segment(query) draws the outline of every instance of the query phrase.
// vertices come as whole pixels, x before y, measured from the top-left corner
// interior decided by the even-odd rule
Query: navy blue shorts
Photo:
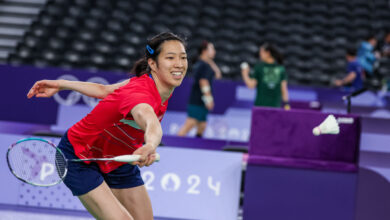
[[[93,163],[87,164],[83,162],[68,162],[68,171],[66,176],[64,180],[65,185],[71,190],[74,196],[79,196],[85,194],[94,189],[100,185],[105,181],[111,189],[112,188],[119,189],[136,187],[144,184],[138,166],[134,166],[130,164],[125,164],[114,170],[108,173],[101,172],[97,164],[98,163]],[[58,147],[63,153],[67,159],[77,159],[79,158],[75,155],[73,147],[69,141],[66,132],[60,142]]]
[[[200,122],[204,122],[207,121],[208,109],[206,107],[198,105],[189,104],[187,107],[187,112],[188,116],[195,119]]]

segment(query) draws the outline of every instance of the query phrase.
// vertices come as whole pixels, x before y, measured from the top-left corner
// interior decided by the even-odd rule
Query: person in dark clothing
[[[207,116],[209,112],[214,108],[214,99],[212,93],[212,83],[215,78],[221,78],[221,72],[213,60],[215,56],[216,52],[213,44],[207,41],[203,41],[200,46],[198,51],[199,53],[199,57],[193,67],[193,71],[194,83],[193,83],[189,100],[189,103],[187,107],[187,112],[188,116],[184,124],[178,132],[178,136],[185,136],[192,128],[196,126],[197,128],[196,137],[202,137],[207,125]]]

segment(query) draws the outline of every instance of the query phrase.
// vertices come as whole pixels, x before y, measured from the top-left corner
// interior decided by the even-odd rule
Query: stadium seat
[[[320,1],[293,1],[277,0],[273,1],[251,0],[246,1],[220,0],[206,2],[194,0],[165,0],[163,4],[160,0],[131,1],[125,0],[100,1],[86,0],[68,1],[64,0],[48,1],[15,50],[8,58],[8,62],[15,65],[26,64],[43,66],[52,65],[67,68],[85,68],[92,71],[103,70],[122,71],[127,72],[143,50],[147,38],[163,31],[172,31],[186,37],[189,41],[187,46],[189,57],[196,56],[200,40],[209,40],[215,44],[217,51],[216,60],[226,78],[240,79],[239,63],[245,61],[252,65],[258,62],[259,46],[265,42],[272,42],[284,53],[286,66],[293,82],[325,86],[329,85],[330,78],[345,72],[345,49],[357,45],[372,31],[379,33],[390,26],[390,14],[388,10],[388,2],[384,0],[373,1],[357,0],[350,2],[344,0]],[[382,60],[378,71],[379,77],[385,77],[389,68]],[[369,81],[376,87],[379,79]]]
[[[294,12],[300,13],[304,12],[307,8],[306,2],[302,1],[293,1],[289,7],[293,13]]]
[[[55,50],[61,51],[65,48],[65,44],[63,40],[59,38],[53,38],[55,37],[51,38],[48,42],[48,47]]]
[[[82,53],[86,52],[88,49],[88,44],[85,42],[77,40],[77,41],[72,42],[71,47],[71,49],[75,51],[75,52]]]

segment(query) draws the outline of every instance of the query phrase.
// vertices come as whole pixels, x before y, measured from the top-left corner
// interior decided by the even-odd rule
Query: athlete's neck
[[[203,61],[207,63],[211,60],[210,59],[206,54],[202,54],[199,58]]]
[[[161,104],[165,102],[170,97],[174,90],[174,87],[169,86],[162,82],[156,75],[152,73],[152,76],[155,83],[157,89],[160,95],[162,103]]]
[[[264,58],[264,62],[268,64],[272,64],[276,62],[275,61],[274,58],[270,57],[265,59]]]

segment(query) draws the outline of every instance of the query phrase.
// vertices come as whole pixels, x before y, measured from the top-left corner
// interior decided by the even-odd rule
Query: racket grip
[[[157,152],[155,155],[155,162],[159,162],[160,160],[160,156]]]
[[[113,158],[114,161],[119,162],[124,162],[129,163],[134,162],[139,160],[141,156],[139,155],[120,155],[122,156],[117,156]]]
[[[135,162],[139,160],[141,156],[139,155],[120,155],[122,156],[117,156],[113,158],[114,161],[119,162],[123,162],[130,163]],[[158,162],[160,160],[160,156],[157,152],[155,155],[155,162]]]

